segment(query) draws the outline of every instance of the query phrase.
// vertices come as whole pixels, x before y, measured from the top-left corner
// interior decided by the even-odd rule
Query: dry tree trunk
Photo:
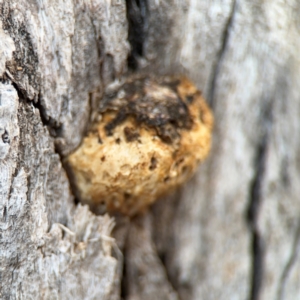
[[[160,299],[205,300],[212,299],[287,300],[300,298],[300,93],[299,24],[300,2],[295,0],[285,2],[277,1],[127,0],[43,0],[0,0],[0,185],[0,299],[121,299]],[[215,124],[213,148],[210,156],[193,179],[175,195],[162,199],[147,213],[132,220],[116,216],[117,226],[112,234],[113,220],[110,216],[95,216],[85,206],[75,205],[68,179],[62,163],[63,157],[78,146],[107,84],[127,73],[128,64],[130,69],[161,73],[182,73],[188,75],[203,92],[215,113]]]

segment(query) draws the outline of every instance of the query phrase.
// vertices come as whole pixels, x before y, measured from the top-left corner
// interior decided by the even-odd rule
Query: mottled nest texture
[[[67,158],[77,195],[82,202],[90,205],[94,210],[98,211],[104,208],[108,211],[117,211],[130,216],[142,212],[159,197],[173,190],[191,177],[199,164],[208,154],[211,146],[211,133],[213,125],[213,117],[211,112],[197,88],[185,77],[168,76],[158,77],[153,76],[133,75],[117,87],[108,90],[102,100],[99,109],[99,121],[94,124],[78,149]]]

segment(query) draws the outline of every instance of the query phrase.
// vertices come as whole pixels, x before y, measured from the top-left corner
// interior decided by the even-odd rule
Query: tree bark
[[[300,4],[295,0],[284,3],[277,1],[265,1],[131,0],[44,0],[0,0],[0,267],[0,299],[182,299],[186,300],[213,299],[285,300],[300,298],[300,134],[300,62],[298,51],[300,44],[299,22]],[[95,110],[107,85],[127,74],[128,68],[134,72],[181,73],[189,76],[203,93],[214,111],[215,125],[211,154],[191,181],[171,196],[161,199],[146,213],[130,220],[123,216],[96,216],[86,207],[75,203],[64,165],[64,157],[79,145],[94,115]]]

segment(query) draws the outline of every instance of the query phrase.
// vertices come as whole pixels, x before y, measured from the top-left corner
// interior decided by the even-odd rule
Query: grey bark
[[[122,298],[127,299],[182,299],[186,300],[211,299],[300,299],[300,117],[300,62],[298,51],[300,44],[299,22],[300,4],[296,1],[200,1],[196,0],[136,1],[110,0],[0,1],[0,140],[0,299],[120,299],[122,282]],[[190,77],[202,91],[214,110],[215,124],[212,150],[208,159],[189,183],[173,195],[159,200],[146,214],[131,220],[115,215],[116,226],[112,234],[113,218],[108,216],[95,216],[86,207],[75,205],[67,175],[63,167],[63,157],[77,147],[88,127],[105,86],[122,76],[126,76],[130,40],[133,66],[148,72],[167,73],[182,73]]]

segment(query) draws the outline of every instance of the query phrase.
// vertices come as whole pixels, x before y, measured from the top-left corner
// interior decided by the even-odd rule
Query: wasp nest
[[[102,100],[100,107],[100,121],[93,125],[92,129],[84,139],[81,146],[73,153],[67,159],[73,175],[78,196],[82,202],[89,204],[95,210],[104,203],[108,211],[119,211],[128,215],[133,215],[142,211],[159,197],[172,190],[190,178],[195,171],[197,166],[209,153],[211,142],[211,132],[213,124],[213,117],[211,112],[197,88],[186,78],[178,77],[148,77],[136,75],[127,79],[118,89],[107,93]]]

